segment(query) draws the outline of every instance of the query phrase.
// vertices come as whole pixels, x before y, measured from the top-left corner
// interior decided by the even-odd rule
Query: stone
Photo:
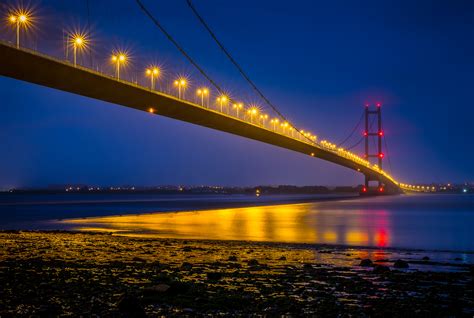
[[[259,262],[255,259],[251,259],[248,261],[248,265],[251,266],[258,266],[259,264]]]
[[[144,289],[144,293],[148,293],[146,294],[153,293],[163,293],[169,290],[170,286],[166,284],[157,284],[159,285],[152,286]]]
[[[60,312],[61,314],[60,308],[61,307],[56,304],[45,304],[47,305],[42,305],[39,309],[36,314],[40,317],[54,317],[59,316]]]
[[[360,262],[359,266],[366,267],[370,267],[374,264],[373,263],[370,259],[364,259]]]
[[[390,268],[388,266],[380,265],[376,265],[373,270],[374,273],[377,274],[382,274],[390,272]]]
[[[236,262],[237,261],[237,257],[235,255],[231,255],[230,257],[229,255],[228,261]]]
[[[221,279],[223,275],[221,274],[223,273],[217,272],[208,272],[207,275],[207,279],[212,281],[216,281]]]
[[[120,298],[117,305],[120,312],[124,315],[128,317],[135,317],[139,318],[146,317],[146,316],[145,312],[140,303],[138,299],[134,296],[126,294],[123,294]]]
[[[400,260],[396,260],[393,265],[394,268],[409,268],[409,266],[408,262],[407,262],[403,260],[399,259]]]
[[[192,264],[188,262],[184,262],[183,264],[182,262],[181,269],[182,270],[188,271],[190,270],[194,267],[193,266]]]

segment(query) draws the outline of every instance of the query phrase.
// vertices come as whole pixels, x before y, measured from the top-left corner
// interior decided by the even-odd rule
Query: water
[[[425,195],[410,195],[369,198],[351,198],[319,202],[293,203],[297,201],[308,201],[315,198],[310,196],[274,196],[258,198],[244,195],[191,195],[187,196],[173,195],[102,195],[8,196],[0,197],[0,228],[47,229],[58,229],[104,231],[133,236],[233,240],[267,241],[301,243],[308,243],[435,250],[474,252],[474,195]],[[164,212],[164,211],[185,210],[182,212]]]

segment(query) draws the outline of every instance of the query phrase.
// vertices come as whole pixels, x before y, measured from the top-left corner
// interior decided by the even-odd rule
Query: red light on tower
[[[368,132],[366,131],[364,131],[363,135],[366,136],[368,136]]]
[[[368,108],[369,106],[368,102],[366,105],[365,103],[365,107]]]
[[[376,107],[381,107],[381,103],[376,103]]]
[[[382,159],[384,158],[384,153],[379,153],[378,157]]]
[[[384,192],[384,188],[383,187],[379,187],[379,192]]]
[[[378,134],[379,136],[383,136],[384,134],[384,132],[383,131],[379,131]]]

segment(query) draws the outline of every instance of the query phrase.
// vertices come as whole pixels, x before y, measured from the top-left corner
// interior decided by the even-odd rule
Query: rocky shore
[[[126,317],[187,316],[243,316],[254,315],[277,316],[320,316],[324,317],[343,316],[463,316],[470,317],[474,316],[474,269],[470,264],[454,259],[450,261],[438,261],[427,253],[343,247],[226,241],[210,241],[134,238],[92,233],[0,231],[0,317],[32,316],[37,317],[76,316]]]

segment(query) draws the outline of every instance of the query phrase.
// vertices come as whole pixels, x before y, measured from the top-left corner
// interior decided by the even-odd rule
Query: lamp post
[[[75,68],[77,65],[77,51],[81,49],[87,45],[86,39],[84,36],[80,35],[72,35],[71,40],[70,40],[73,46],[73,61]]]
[[[255,114],[256,116],[258,112],[257,108],[253,107],[249,110],[250,116],[250,122],[253,123],[253,117]]]
[[[184,78],[180,78],[180,79],[175,80],[174,84],[177,88],[178,86],[178,98],[183,99],[184,99],[184,94],[185,88],[187,84],[187,82]]]
[[[146,75],[149,76],[150,76],[151,84],[151,89],[154,90],[155,88],[155,78],[159,77],[160,71],[158,67],[152,67],[147,69],[146,70]]]
[[[206,95],[208,100],[209,90],[206,88],[201,88],[197,90],[197,95],[201,97],[201,106],[205,107],[204,106],[204,98]]]
[[[27,25],[29,21],[29,17],[24,13],[18,13],[17,15],[13,14],[9,17],[9,21],[12,23],[16,24],[16,44],[18,50],[20,47],[20,31],[21,25]]]
[[[210,92],[208,88],[203,88],[203,95],[206,96],[207,106],[208,109],[209,107],[209,98]]]
[[[113,55],[112,56],[112,62],[114,62],[116,67],[116,76],[119,81],[120,78],[120,64],[125,64],[127,60],[127,56],[123,53],[118,53]]]
[[[228,96],[222,95],[217,98],[217,102],[219,102],[220,106],[220,111],[223,112],[223,104],[226,103],[228,99],[227,97]]]
[[[273,125],[273,129],[276,133],[276,125],[278,124],[279,120],[276,118],[275,118],[271,120],[271,122]]]
[[[236,111],[236,117],[239,118],[239,113],[240,109],[242,109],[243,108],[243,104],[241,103],[236,103],[238,104],[234,104],[233,107]]]

